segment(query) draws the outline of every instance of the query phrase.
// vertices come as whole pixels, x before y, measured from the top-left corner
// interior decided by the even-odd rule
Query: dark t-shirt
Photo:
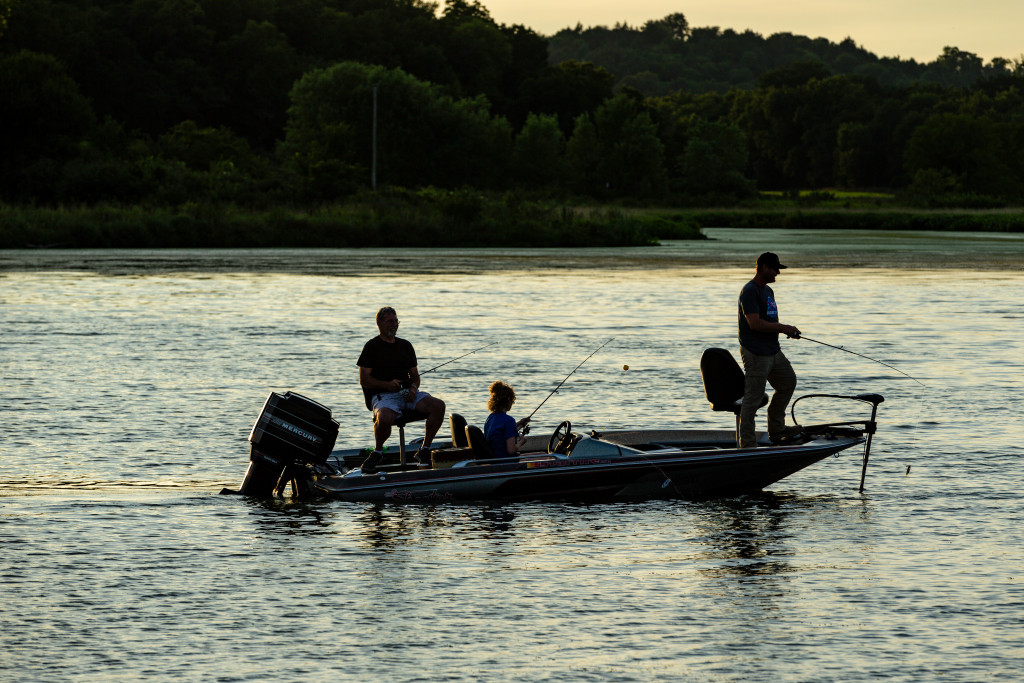
[[[741,289],[738,304],[738,315],[739,339],[740,345],[757,355],[773,355],[781,351],[778,332],[758,332],[751,329],[745,316],[749,314],[757,314],[761,319],[771,322],[779,322],[778,312],[773,290],[767,285],[761,286],[752,280]]]
[[[410,379],[410,369],[417,366],[416,354],[411,343],[406,340],[396,337],[394,343],[385,342],[379,335],[369,340],[365,345],[357,361],[359,367],[369,368],[371,377],[383,381],[390,381],[396,379],[404,381]],[[376,392],[363,388],[364,397],[368,410],[371,406],[371,400]]]
[[[484,431],[485,437],[495,457],[507,457],[507,439],[518,435],[515,419],[503,412],[491,412],[485,422]]]

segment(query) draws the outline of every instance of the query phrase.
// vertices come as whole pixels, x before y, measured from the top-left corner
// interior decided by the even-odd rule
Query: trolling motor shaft
[[[798,424],[795,414],[795,406],[801,400],[808,398],[829,398],[855,400],[871,404],[872,410],[870,419],[866,421],[860,421],[837,423],[832,423],[828,425],[822,425],[818,427],[826,427],[833,426],[863,424],[864,426],[859,432],[866,435],[862,464],[862,469],[859,487],[859,492],[863,492],[872,438],[877,429],[876,417],[878,405],[884,401],[884,397],[879,394],[870,393],[851,396],[832,394],[808,394],[800,397],[792,403],[790,409],[792,418],[795,424]]]
[[[861,400],[868,400],[872,405],[872,412],[869,424],[871,429],[866,431],[867,435],[865,443],[865,447],[863,456],[861,477],[859,488],[859,492],[864,492],[864,485],[872,438],[876,430],[876,421],[875,421],[878,405],[885,400],[881,395],[874,394],[857,397]]]

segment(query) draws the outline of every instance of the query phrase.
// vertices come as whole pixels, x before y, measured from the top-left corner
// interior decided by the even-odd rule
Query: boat
[[[480,429],[451,414],[452,440],[435,442],[429,467],[419,466],[406,457],[404,425],[426,416],[406,413],[399,422],[399,448],[371,473],[361,469],[366,449],[334,449],[339,427],[328,408],[298,393],[271,393],[250,435],[250,465],[239,491],[222,491],[252,496],[284,495],[289,488],[292,496],[380,503],[446,503],[530,500],[638,500],[669,497],[700,500],[754,493],[828,457],[863,444],[862,491],[881,394],[808,394],[793,400],[791,414],[796,423],[796,406],[801,400],[826,397],[870,404],[870,418],[803,426],[799,432],[774,441],[760,432],[756,448],[737,448],[735,429],[650,429],[574,431],[570,420],[562,421],[549,435],[531,435],[517,456],[492,457]],[[713,410],[733,412],[737,421],[743,392],[743,373],[726,349],[707,349],[700,360],[705,392]]]

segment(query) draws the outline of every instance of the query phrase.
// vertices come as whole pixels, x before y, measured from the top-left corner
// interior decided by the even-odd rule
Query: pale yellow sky
[[[766,0],[634,0],[619,2],[608,0],[481,0],[495,21],[505,24],[522,24],[546,36],[580,23],[585,27],[625,22],[637,28],[649,19],[658,19],[675,12],[682,12],[692,27],[716,26],[741,32],[749,29],[766,37],[774,33],[786,32],[838,42],[849,37],[862,47],[881,57],[898,57],[926,62],[934,61],[947,45],[976,54],[988,61],[997,56],[1015,60],[1024,54],[1024,0],[780,0],[773,2]]]

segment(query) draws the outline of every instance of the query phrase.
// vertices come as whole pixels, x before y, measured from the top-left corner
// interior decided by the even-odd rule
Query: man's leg
[[[745,373],[744,396],[742,401],[739,422],[738,447],[743,448],[752,448],[756,446],[755,426],[756,422],[756,411],[760,406],[764,396],[768,373],[772,357],[768,356],[759,356],[742,347],[740,351]]]
[[[424,438],[420,450],[429,450],[432,440],[440,428],[443,423],[446,409],[446,404],[442,400],[432,396],[426,396],[414,405],[415,410],[422,412],[427,414],[424,430]]]
[[[786,409],[795,391],[797,380],[794,370],[785,355],[781,351],[773,357],[772,365],[767,375],[767,380],[774,390],[772,398],[767,411],[768,429],[769,435],[780,435],[784,433],[786,427],[785,422]]]
[[[374,413],[374,426],[375,448],[378,452],[382,450],[385,442],[390,437],[393,425],[398,416],[397,413],[387,408],[378,408]]]
[[[384,444],[391,434],[392,426],[398,414],[388,408],[378,407],[374,412],[374,428],[375,448],[362,463],[361,467],[363,474],[371,474],[377,471],[377,466],[383,461],[383,448]]]

